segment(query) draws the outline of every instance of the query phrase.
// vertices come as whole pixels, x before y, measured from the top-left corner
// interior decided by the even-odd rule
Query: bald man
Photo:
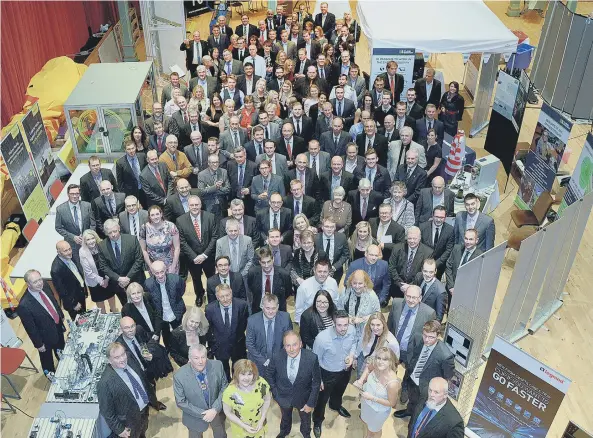
[[[78,314],[86,312],[86,303],[85,305],[86,291],[82,267],[72,259],[72,249],[69,243],[64,240],[60,240],[56,245],[57,255],[53,261],[50,273],[54,287],[60,297],[63,307],[69,314],[73,321]]]
[[[431,180],[430,187],[421,189],[415,206],[416,225],[418,225],[429,220],[433,213],[434,208],[438,205],[444,206],[446,210],[446,216],[450,217],[454,216],[454,193],[446,188],[444,179],[440,176],[437,176]]]
[[[106,238],[103,228],[104,222],[108,219],[118,218],[119,214],[125,210],[125,200],[126,194],[122,193],[114,192],[112,183],[108,180],[102,180],[99,186],[101,195],[94,199],[91,204],[92,218],[96,225],[96,230],[101,238]]]

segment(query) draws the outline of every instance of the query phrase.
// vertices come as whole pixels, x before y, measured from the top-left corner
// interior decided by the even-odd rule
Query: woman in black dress
[[[221,116],[222,118],[224,108],[220,94],[214,93],[211,100],[210,107],[206,111],[206,117],[203,121],[204,127],[204,138],[207,142],[207,139],[211,137],[220,137],[219,123]]]
[[[442,153],[442,149],[437,142],[437,137],[435,129],[430,129],[427,134],[427,138],[422,140],[420,143],[424,146],[427,164],[426,165],[427,176],[426,187],[431,187],[431,183],[434,178],[441,175]]]
[[[180,366],[182,366],[188,363],[188,355],[189,347],[199,344],[206,345],[207,338],[206,337],[209,328],[209,324],[204,313],[200,308],[196,306],[188,309],[184,315],[180,326],[173,330],[171,334],[171,343],[169,352],[174,361]]]
[[[314,341],[319,332],[329,327],[333,326],[333,318],[336,311],[336,306],[329,292],[320,289],[316,294],[312,306],[305,310],[301,316],[300,325],[300,333],[302,341],[306,348],[312,349]]]
[[[146,332],[150,334],[153,340],[157,341],[160,339],[162,319],[156,310],[149,295],[144,293],[144,288],[138,283],[134,282],[129,284],[126,290],[126,294],[128,298],[128,302],[123,307],[121,312],[122,316],[128,316],[132,318],[138,326],[141,326]]]
[[[458,122],[462,120],[464,109],[464,98],[459,93],[459,82],[452,81],[449,85],[449,92],[443,95],[440,104],[440,111],[439,118],[444,124],[445,131],[452,136],[457,135],[458,126]]]

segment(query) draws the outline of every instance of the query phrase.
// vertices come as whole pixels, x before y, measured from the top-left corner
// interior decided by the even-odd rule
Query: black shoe
[[[278,438],[284,438],[287,436],[285,435],[279,434],[275,437]]]
[[[321,436],[321,425],[314,425],[313,430],[314,435],[316,438],[320,438]]]
[[[154,408],[158,411],[162,411],[167,409],[165,408],[167,408],[165,404],[159,401],[158,400],[156,407]]]
[[[383,301],[380,303],[380,307],[383,308],[387,307],[388,306],[388,302],[387,301]]]
[[[203,304],[203,298],[201,297],[198,298],[197,297],[195,302],[197,307],[201,307]]]
[[[409,417],[412,415],[405,409],[401,410],[399,410],[394,412],[393,416],[396,418],[404,418]]]
[[[346,418],[350,418],[351,416],[351,414],[342,406],[340,406],[340,407],[337,411],[339,415]]]

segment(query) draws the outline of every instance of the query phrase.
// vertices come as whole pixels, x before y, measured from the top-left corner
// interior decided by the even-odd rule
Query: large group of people
[[[225,421],[230,422],[232,437],[261,437],[267,432],[266,415],[274,399],[281,411],[280,438],[290,434],[293,408],[299,412],[302,436],[321,436],[326,406],[346,418],[351,416],[341,401],[352,376],[361,396],[361,416],[369,437],[379,437],[386,419],[398,402],[408,404],[394,416],[409,418],[410,437],[462,437],[463,422],[447,398],[447,381],[454,372],[453,356],[438,337],[452,296],[458,268],[494,246],[494,220],[480,212],[480,201],[473,193],[464,196],[465,211],[454,214],[453,194],[445,187],[440,153],[444,132],[455,134],[464,109],[455,81],[441,99],[441,86],[431,69],[410,90],[403,90],[403,79],[392,60],[368,91],[352,51],[361,32],[349,13],[337,20],[324,2],[314,18],[303,8],[286,17],[281,7],[254,26],[245,14],[234,32],[222,15],[205,40],[198,31],[181,44],[192,79],[186,87],[174,72],[150,118],[124,141],[125,154],[115,163],[115,176],[95,155],[88,160],[89,172],[76,184],[67,185],[68,201],[56,208],[56,230],[62,237],[50,272],[60,303],[34,268],[24,276],[28,287],[18,311],[46,372],[56,371],[53,355],[64,346],[64,308],[72,319],[86,311],[86,294],[104,312],[121,312],[122,336],[106,350],[108,365],[98,387],[100,410],[116,437],[144,437],[148,426],[148,408],[165,409],[155,396],[156,380],[172,373],[171,359],[179,366],[172,376],[175,399],[191,437],[200,437],[210,426],[215,437],[226,437]],[[184,298],[190,276],[196,306],[186,307]],[[287,313],[287,301],[294,297],[295,314]],[[402,381],[396,373],[399,364],[407,370]],[[455,215],[453,227],[445,221]]]

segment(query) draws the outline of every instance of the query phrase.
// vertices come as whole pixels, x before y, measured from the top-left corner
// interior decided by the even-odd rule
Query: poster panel
[[[574,171],[569,182],[566,192],[559,210],[559,214],[561,215],[565,208],[582,198],[593,190],[593,134],[589,133],[586,138],[582,151]]]
[[[371,59],[371,72],[369,85],[372,89],[376,76],[386,72],[386,64],[391,61],[397,62],[398,66],[398,73],[404,77],[404,86],[402,94],[404,98],[406,90],[413,87],[413,73],[415,57],[415,48],[373,48]],[[389,84],[385,84],[385,88],[389,90]]]
[[[495,96],[493,109],[512,123],[518,133],[519,132],[525,108],[527,96],[525,87],[519,80],[503,71],[499,71],[498,85]]]
[[[56,163],[53,157],[49,140],[43,122],[42,116],[39,108],[39,104],[36,102],[30,110],[21,121],[23,136],[28,145],[37,172],[46,197],[51,207],[54,201],[49,190],[51,186],[58,177],[56,169]]]
[[[503,437],[522,436],[536,438],[544,438],[547,434],[571,382],[569,379],[539,361],[501,338],[496,337],[482,377],[475,402],[465,432],[470,438],[483,437]]]
[[[45,196],[42,188],[30,154],[27,150],[23,137],[18,124],[15,124],[8,134],[3,138],[0,147],[1,153],[7,168],[17,196],[27,220],[36,220],[39,222],[49,213],[49,205]]]
[[[472,99],[476,99],[475,98],[478,82],[478,77],[480,66],[482,62],[482,54],[471,54],[468,61],[466,65],[466,73],[464,86],[466,90]]]

